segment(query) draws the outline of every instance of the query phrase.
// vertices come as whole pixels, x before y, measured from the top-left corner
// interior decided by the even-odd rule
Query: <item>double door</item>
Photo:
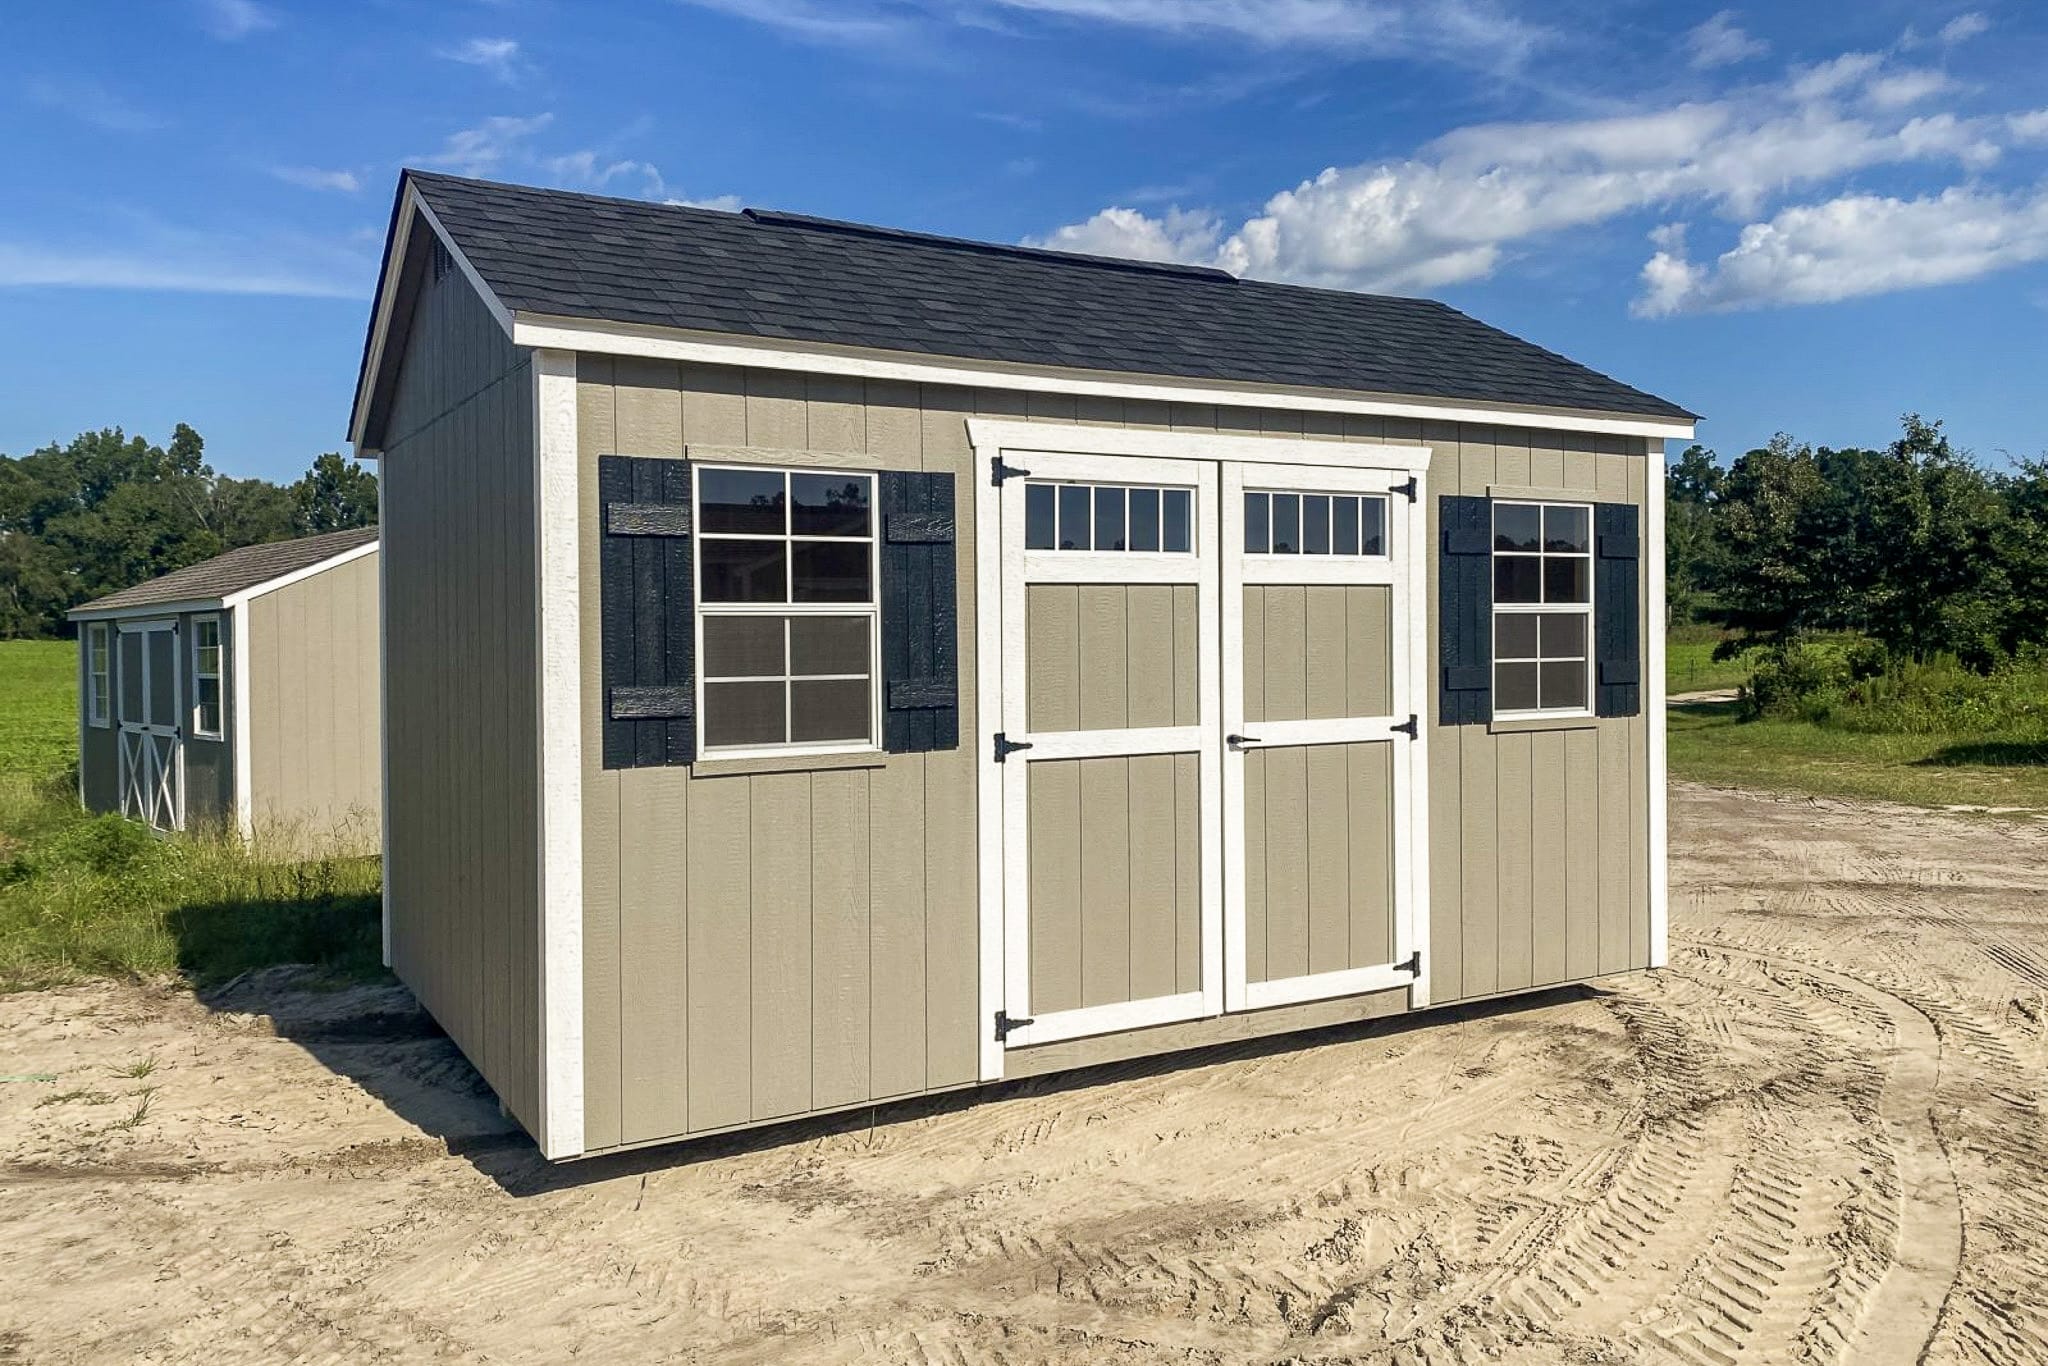
[[[1034,452],[1000,488],[1001,708],[995,746],[1001,764],[1004,1043],[1016,1046],[1417,984],[1414,826],[1421,749],[1418,662],[1420,505],[1406,470]]]
[[[183,828],[182,693],[178,626],[172,619],[119,624],[115,669],[119,792],[122,813],[162,831]]]

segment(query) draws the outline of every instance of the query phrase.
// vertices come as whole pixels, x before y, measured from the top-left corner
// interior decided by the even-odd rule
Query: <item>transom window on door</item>
[[[701,736],[705,752],[762,749],[862,749],[875,745],[878,616],[873,474],[700,466],[696,471],[699,659]]]
[[[1497,716],[1585,711],[1590,708],[1589,646],[1592,607],[1591,510],[1587,505],[1493,502],[1494,711]]]
[[[1191,553],[1193,549],[1193,489],[1168,487],[1036,482],[1025,486],[1026,549],[1166,553]]]
[[[1341,556],[1381,556],[1386,554],[1386,499],[1379,495],[1246,491],[1244,512],[1245,554]]]

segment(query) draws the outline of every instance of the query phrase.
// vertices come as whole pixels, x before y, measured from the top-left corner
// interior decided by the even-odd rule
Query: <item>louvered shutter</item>
[[[694,583],[690,469],[687,461],[602,455],[599,466],[603,718],[603,767],[610,769],[688,764],[695,758]]]
[[[1484,724],[1491,719],[1492,646],[1491,500],[1483,497],[1443,496],[1439,503],[1440,540],[1439,575],[1440,725]]]
[[[1629,716],[1639,714],[1641,669],[1639,560],[1639,508],[1630,504],[1599,503],[1594,506],[1595,556],[1595,713],[1599,716]]]
[[[959,746],[956,550],[954,476],[943,473],[884,471],[879,476],[883,705],[883,749],[893,753],[951,750]]]

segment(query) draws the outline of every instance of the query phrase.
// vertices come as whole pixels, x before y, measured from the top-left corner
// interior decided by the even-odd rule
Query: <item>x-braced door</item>
[[[177,624],[173,620],[120,623],[117,649],[118,779],[122,813],[162,831],[183,828],[182,688]]]

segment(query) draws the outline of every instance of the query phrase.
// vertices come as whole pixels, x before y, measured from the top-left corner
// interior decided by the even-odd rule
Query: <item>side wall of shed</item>
[[[306,851],[375,852],[380,840],[381,740],[377,555],[375,551],[255,598],[239,609],[249,612],[250,806],[256,839]]]
[[[243,663],[233,657],[233,608],[213,613],[189,613],[178,616],[177,650],[180,696],[180,723],[183,729],[185,828],[191,831],[220,830],[233,824],[235,799],[233,741],[235,722],[233,706],[235,672]],[[195,622],[206,616],[217,617],[220,629],[222,678],[221,733],[217,740],[197,735],[196,716],[197,663],[194,655]]]
[[[117,700],[110,695],[108,703],[108,723],[103,726],[93,725],[88,714],[90,694],[88,623],[78,623],[78,661],[77,692],[80,720],[80,796],[85,809],[94,812],[115,811],[119,809],[117,728],[114,719]],[[113,626],[109,622],[109,690],[113,688]]]
[[[540,1128],[538,928],[539,905],[534,392],[530,353],[513,347],[458,271],[424,274],[380,464],[385,598],[387,896],[392,966],[530,1132]]]

